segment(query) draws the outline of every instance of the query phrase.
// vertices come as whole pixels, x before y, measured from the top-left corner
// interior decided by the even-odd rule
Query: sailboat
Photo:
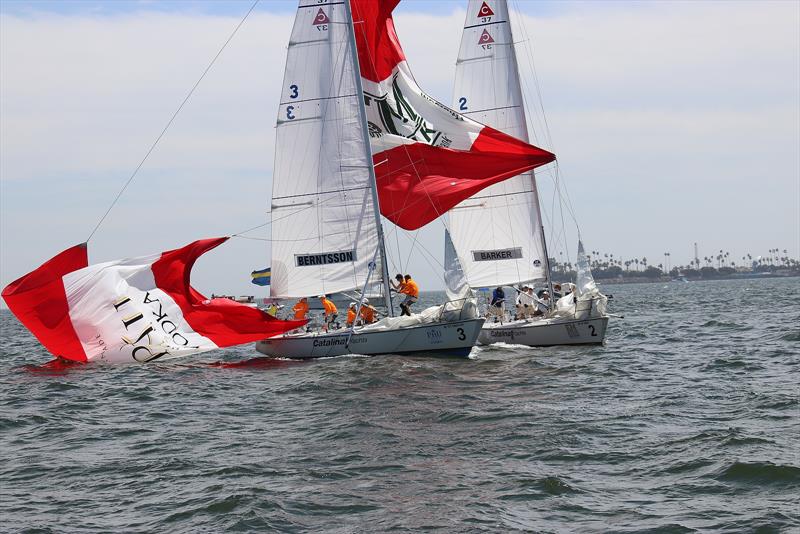
[[[449,229],[469,286],[476,288],[512,287],[515,292],[524,284],[537,283],[549,288],[549,294],[554,295],[550,266],[535,175],[532,170],[484,189],[449,212]],[[456,67],[453,108],[466,116],[527,142],[529,138],[519,70],[506,0],[469,0]],[[562,298],[541,318],[486,321],[479,337],[479,343],[486,344],[502,341],[533,346],[595,344],[604,342],[608,320],[605,310],[607,299],[596,287],[580,243],[576,288],[573,293]]]
[[[256,341],[257,350],[268,355],[305,358],[351,354],[423,354],[468,355],[485,323],[468,297],[395,318],[381,216],[405,230],[415,230],[444,215],[458,203],[490,186],[555,160],[555,155],[468,118],[434,100],[416,85],[395,32],[391,13],[400,0],[300,0],[288,50],[283,92],[278,111],[275,173],[272,194],[272,262],[270,273],[273,299],[287,299],[359,290],[362,295],[381,292],[389,316],[373,324],[336,331],[310,332],[305,320],[281,321],[261,310],[223,298],[206,298],[190,285],[191,268],[201,255],[228,240],[230,236],[198,240],[180,248],[152,255],[89,265],[86,246],[152,151],[152,146],[84,243],[69,248],[7,286],[1,293],[12,312],[54,355],[81,362],[145,362],[193,354]]]
[[[391,14],[398,0],[300,1],[287,52],[283,95],[278,108],[276,152],[271,211],[272,224],[271,297],[285,300],[344,292],[381,293],[387,317],[373,324],[330,331],[297,330],[257,342],[256,349],[263,354],[293,358],[312,358],[353,354],[426,354],[467,356],[476,342],[484,321],[466,297],[407,316],[395,317],[381,214],[402,229],[414,230],[438,218],[462,200],[488,186],[553,160],[553,155],[468,118],[435,101],[417,86],[396,36]]]

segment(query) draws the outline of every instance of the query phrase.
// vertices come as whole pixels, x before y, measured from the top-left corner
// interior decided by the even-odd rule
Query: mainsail
[[[275,166],[272,193],[272,257],[271,296],[287,298],[361,289],[365,283],[371,262],[379,245],[378,230],[369,168],[372,164],[364,148],[366,143],[361,124],[354,55],[351,50],[349,13],[342,1],[300,2],[289,43],[281,101],[278,109]],[[381,281],[379,273],[371,279]]]
[[[365,104],[382,214],[400,227],[410,230],[417,229],[442,215],[463,200],[491,185],[554,160],[555,155],[475,121],[440,103],[422,91],[415,81],[396,35],[391,13],[400,0],[351,0]]]
[[[491,287],[546,279],[547,262],[535,181],[531,171],[491,186],[458,205],[449,215],[452,238],[461,258],[469,283],[474,287]],[[454,94],[454,107],[463,114],[481,123],[490,125],[511,136],[525,141],[529,140],[518,68],[507,3],[499,0],[470,0],[458,56]]]

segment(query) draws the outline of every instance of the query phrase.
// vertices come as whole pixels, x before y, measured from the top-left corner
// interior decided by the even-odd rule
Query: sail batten
[[[501,183],[493,185],[458,205],[449,215],[451,237],[460,256],[467,279],[472,287],[488,287],[546,280],[547,260],[539,215],[538,198],[533,174],[527,171]],[[453,104],[455,108],[476,121],[489,125],[509,135],[527,142],[529,138],[516,56],[507,3],[501,0],[469,0],[456,68]],[[519,253],[510,253],[514,249],[519,249]]]

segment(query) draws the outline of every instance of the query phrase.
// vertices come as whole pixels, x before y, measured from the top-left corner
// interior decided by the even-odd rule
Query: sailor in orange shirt
[[[368,299],[365,298],[362,303],[360,314],[363,324],[370,324],[375,322],[375,317],[376,309],[370,305]]]
[[[391,286],[392,284],[392,289],[399,293],[401,293],[404,285],[404,279],[402,274],[398,274],[394,277],[397,281],[397,283],[393,282],[395,281],[390,280]]]
[[[346,325],[348,328],[353,326],[356,318],[356,302],[351,302],[349,306],[347,314]]]
[[[409,274],[406,274],[403,283],[398,290],[398,292],[406,295],[405,300],[400,305],[402,311],[400,315],[411,315],[410,308],[417,300],[419,295],[419,287]]]
[[[337,314],[338,310],[332,301],[328,299],[325,295],[320,295],[320,300],[324,308],[324,330],[327,332],[337,318]]]
[[[293,306],[292,310],[294,313],[294,320],[305,320],[309,307],[307,300],[307,298],[303,297]]]

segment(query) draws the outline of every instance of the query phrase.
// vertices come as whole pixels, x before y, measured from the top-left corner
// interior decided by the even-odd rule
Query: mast
[[[348,35],[352,53],[358,98],[360,121],[364,143],[364,148],[369,169],[370,185],[372,195],[378,239],[379,252],[381,261],[385,303],[389,317],[394,317],[390,288],[390,282],[384,238],[377,188],[377,184],[370,144],[370,137],[368,129],[364,100],[360,66],[355,36],[353,16],[349,0],[345,0],[344,5],[346,13],[346,17],[349,22],[349,30]]]
[[[540,223],[541,241],[545,258],[545,270],[546,282],[548,286],[551,297],[551,305],[554,301],[554,295],[551,274],[551,269],[546,242],[545,233],[541,212],[537,185],[536,182],[535,173],[531,170],[531,178],[532,188],[537,217]]]
[[[545,272],[546,280],[551,298],[551,305],[554,301],[555,295],[554,296],[551,274],[551,267],[547,247],[538,191],[538,187],[536,182],[535,171],[530,171],[533,200],[536,210],[536,216],[539,224],[541,235],[541,243],[545,258]],[[509,16],[508,25],[509,36],[512,38],[510,43],[512,63],[514,68],[516,82],[521,94],[521,83],[517,58],[513,35],[513,29],[510,19],[510,8],[507,12]],[[526,142],[529,139],[528,134],[527,117],[524,110],[524,99],[522,100],[523,110],[522,116],[523,126],[526,136]]]

